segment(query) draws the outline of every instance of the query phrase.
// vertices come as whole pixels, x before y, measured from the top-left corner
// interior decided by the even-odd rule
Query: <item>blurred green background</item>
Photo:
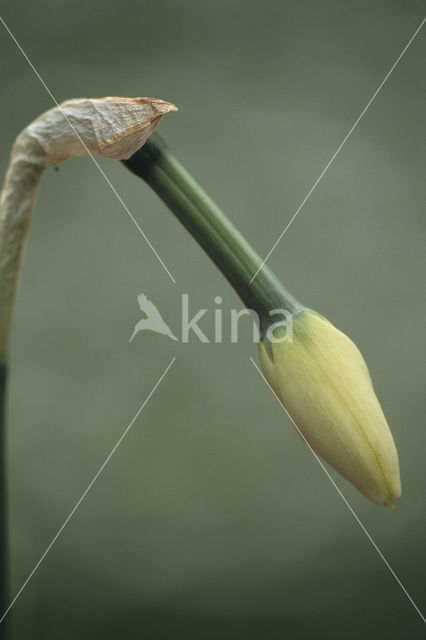
[[[248,360],[256,355],[247,319],[238,345],[225,344],[175,343],[159,335],[144,333],[127,343],[140,314],[135,297],[141,290],[156,303],[174,330],[180,331],[180,293],[190,293],[191,308],[214,307],[214,296],[222,295],[224,312],[241,304],[227,283],[157,197],[117,161],[98,160],[177,280],[174,286],[90,159],[75,159],[44,175],[31,230],[13,329],[9,407],[9,470],[12,591],[17,591],[174,355],[178,359],[13,608],[13,639],[202,639],[421,638],[424,629],[420,618]],[[422,2],[295,2],[236,0],[39,2],[4,0],[1,14],[56,98],[149,95],[176,102],[181,111],[165,118],[160,128],[170,147],[263,255],[267,253],[422,19]],[[337,483],[420,608],[425,595],[425,451],[423,365],[420,346],[424,333],[420,272],[423,261],[424,201],[421,80],[426,38],[421,32],[272,256],[269,264],[299,299],[321,312],[356,341],[366,357],[399,451],[404,494],[394,511],[371,504],[334,473]],[[1,88],[0,169],[3,175],[15,134],[53,102],[3,27],[0,31]],[[213,334],[213,312],[200,323],[207,334]]]

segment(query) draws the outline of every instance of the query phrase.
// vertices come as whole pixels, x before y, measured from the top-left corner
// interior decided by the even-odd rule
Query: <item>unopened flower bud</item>
[[[359,350],[351,340],[323,317],[312,311],[305,310],[294,316],[292,342],[284,340],[260,345],[260,359],[265,376],[300,432],[312,448],[317,453],[344,477],[356,486],[361,493],[375,503],[393,506],[401,491],[398,457],[394,442],[385,417],[375,394],[367,366]]]

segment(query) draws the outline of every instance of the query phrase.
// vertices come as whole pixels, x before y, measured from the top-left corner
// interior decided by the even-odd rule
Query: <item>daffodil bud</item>
[[[366,497],[375,503],[393,506],[401,491],[398,457],[395,445],[385,417],[375,394],[367,366],[359,350],[351,340],[323,317],[312,311],[304,310],[294,316],[292,341],[283,340],[276,334],[277,341],[260,343],[260,356],[263,372],[294,423],[313,450],[356,487]]]

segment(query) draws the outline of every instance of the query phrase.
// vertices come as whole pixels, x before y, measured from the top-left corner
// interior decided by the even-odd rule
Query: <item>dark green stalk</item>
[[[261,259],[251,246],[217,206],[170,152],[159,136],[154,133],[144,146],[128,160],[123,161],[126,167],[145,180],[160,197],[198,242],[222,272],[247,306],[258,313],[262,324],[266,327],[270,322],[269,312],[274,309],[283,308],[295,314],[302,307],[284,287],[268,267],[264,265],[253,282],[249,282],[262,263]]]
[[[7,375],[7,368],[6,364],[0,364],[0,619],[9,605],[9,588],[8,579],[9,573],[8,550],[7,506],[6,459],[6,397]],[[0,639],[5,639],[7,631],[6,627],[8,623],[6,619],[0,625]]]

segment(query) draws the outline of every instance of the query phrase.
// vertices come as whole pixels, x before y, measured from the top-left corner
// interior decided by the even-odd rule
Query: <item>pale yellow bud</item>
[[[314,312],[305,310],[294,317],[292,341],[282,341],[260,346],[260,359],[265,376],[303,436],[312,448],[317,453],[343,476],[357,487],[361,493],[375,503],[393,506],[401,491],[398,457],[394,442],[385,417],[375,394],[366,364],[356,345],[345,335],[324,318]]]

